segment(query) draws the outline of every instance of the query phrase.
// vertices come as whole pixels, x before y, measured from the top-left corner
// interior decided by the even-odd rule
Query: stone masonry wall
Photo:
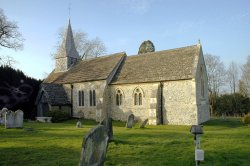
[[[195,79],[196,79],[196,93],[197,99],[198,115],[198,123],[200,124],[209,120],[210,119],[209,106],[208,88],[208,81],[207,77],[205,64],[204,59],[202,54],[201,52],[197,67],[197,71]],[[204,96],[202,96],[201,91],[201,69],[200,71],[201,67],[202,67],[204,72],[203,71],[204,81]]]
[[[86,82],[78,83],[74,83],[73,86],[73,117],[83,117],[87,119],[92,119],[98,121],[100,121],[105,116],[103,110],[103,95],[106,84],[106,80],[103,80],[99,81]],[[95,90],[96,96],[96,106],[90,106],[90,102],[89,91],[91,90]],[[84,106],[79,106],[78,93],[79,90],[84,91]],[[69,98],[71,98],[71,85],[69,84],[65,84],[64,87]]]
[[[158,114],[159,110],[157,97],[159,93],[158,94],[159,83],[143,83],[139,84],[135,84],[117,85],[111,85],[110,87],[111,103],[110,105],[111,109],[111,117],[115,120],[117,120],[126,121],[129,115],[130,114],[134,114],[136,120],[140,121],[144,120],[148,118],[149,120],[149,124],[155,124],[155,125],[159,123]],[[142,92],[143,95],[142,100],[142,105],[134,105],[134,92],[136,88],[139,88]],[[118,106],[116,104],[116,92],[118,89],[121,90],[123,98],[122,99],[122,105]]]
[[[195,81],[194,79],[192,80],[188,80],[172,81],[164,82],[163,87],[163,123],[165,124],[184,125],[188,125],[197,124],[197,109],[195,93],[196,93],[195,85]]]
[[[68,62],[67,57],[63,57],[65,58],[59,58],[55,60],[56,63],[55,68],[55,72],[62,72],[67,70],[68,68]]]

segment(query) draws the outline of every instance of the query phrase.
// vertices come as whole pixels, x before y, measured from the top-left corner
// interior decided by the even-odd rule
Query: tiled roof
[[[195,64],[197,60],[200,53],[200,44],[191,46],[168,50],[155,52],[136,55],[132,56],[128,56],[117,72],[111,84],[120,84],[133,83],[154,82],[159,81],[174,80],[189,79],[194,78]]]
[[[69,101],[66,93],[63,87],[59,84],[43,83],[42,86],[42,88],[44,92],[47,99],[47,102],[52,105],[69,105],[70,103],[70,101]]]
[[[67,71],[66,72],[62,72],[56,73],[53,71],[44,81],[44,83],[60,83],[58,84],[68,83],[83,82],[87,81],[104,80],[108,78],[108,77],[122,58],[127,55],[123,52],[119,53],[118,53],[106,56],[103,56],[91,59],[79,61],[77,64]]]

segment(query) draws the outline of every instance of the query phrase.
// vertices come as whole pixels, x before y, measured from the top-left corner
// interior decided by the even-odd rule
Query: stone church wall
[[[195,93],[196,93],[195,82],[194,78],[193,80],[186,80],[172,81],[164,82],[163,85],[163,124],[185,125],[188,125],[197,124],[197,109]]]
[[[96,81],[77,83],[73,83],[73,117],[83,117],[87,119],[92,119],[98,121],[100,121],[105,116],[103,110],[103,95],[106,84],[106,80],[102,80],[100,81]],[[96,96],[96,106],[90,106],[90,96],[89,91],[91,90],[95,90]],[[78,92],[81,91],[79,90],[84,91],[84,106],[79,106],[79,99]],[[69,96],[69,99],[71,99],[71,84],[65,84],[64,87],[68,96]]]
[[[111,85],[110,89],[111,93],[110,92],[111,101],[110,105],[111,109],[111,117],[115,120],[117,120],[126,121],[128,117],[130,114],[134,114],[136,120],[140,121],[144,120],[148,118],[149,120],[149,124],[155,124],[155,125],[159,123],[159,117],[158,113],[159,107],[158,101],[159,89],[159,83],[143,83],[139,84],[135,84],[115,85]],[[137,88],[141,89],[142,95],[142,105],[135,105],[134,102],[134,93]],[[116,91],[119,89],[122,93],[122,104],[119,106],[116,105]]]
[[[198,64],[196,76],[195,75],[196,83],[196,92],[197,100],[198,116],[198,123],[200,124],[209,120],[210,118],[209,106],[208,89],[208,81],[206,71],[206,69],[202,53],[201,52]],[[203,69],[203,73],[202,73],[204,77],[204,87],[201,86],[201,66]],[[204,96],[202,96],[201,89],[204,88]]]

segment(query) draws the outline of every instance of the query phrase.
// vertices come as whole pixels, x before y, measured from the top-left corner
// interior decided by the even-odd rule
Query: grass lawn
[[[82,120],[83,128],[75,128],[76,120],[70,120],[64,123],[48,124],[33,122],[24,122],[24,128],[33,128],[33,131],[27,131],[23,129],[5,129],[0,125],[0,166],[5,165],[12,166],[16,165],[20,166],[37,165],[41,166],[44,165],[51,166],[58,165],[73,166],[77,165],[80,157],[81,146],[83,137],[96,123],[91,121]],[[140,129],[137,124],[133,129],[125,129],[125,123],[118,122],[114,122],[113,127],[115,140],[109,144],[105,165],[125,165],[146,166],[169,165],[178,165],[183,166],[194,165],[194,151],[193,136],[189,133],[190,126],[176,126],[170,125],[148,126],[144,129]],[[217,119],[213,119],[203,125],[204,134],[201,138],[201,147],[205,152],[205,160],[200,165],[223,166],[250,166],[250,127],[242,124],[238,118],[225,119],[227,120]]]

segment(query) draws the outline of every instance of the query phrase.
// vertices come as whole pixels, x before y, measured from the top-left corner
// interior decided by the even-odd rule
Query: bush
[[[243,117],[243,123],[248,124],[250,124],[250,113],[249,113]]]
[[[53,118],[50,120],[54,123],[63,121],[69,119],[70,117],[69,113],[67,111],[59,110],[51,110],[53,111],[49,111],[48,115]]]

